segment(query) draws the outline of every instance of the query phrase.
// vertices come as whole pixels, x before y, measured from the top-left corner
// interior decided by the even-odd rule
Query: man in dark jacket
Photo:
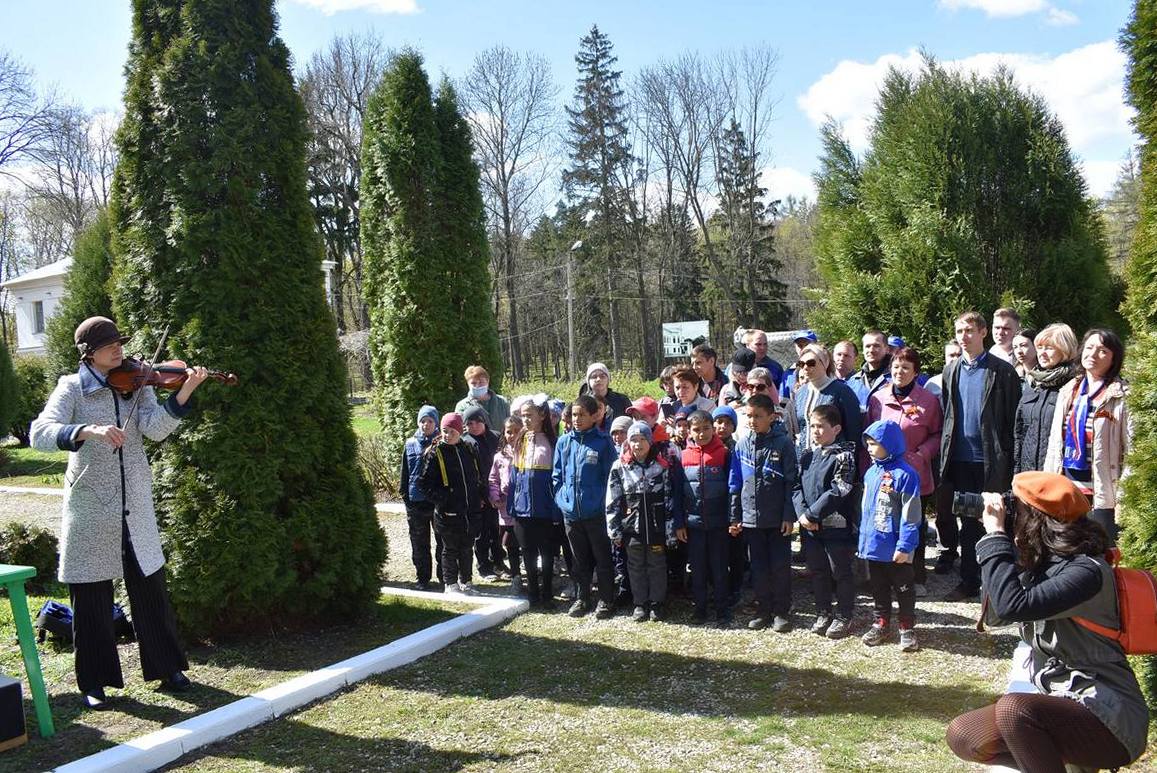
[[[957,516],[951,511],[954,492],[1004,492],[1010,489],[1013,470],[1015,412],[1021,396],[1021,383],[1013,366],[985,351],[984,341],[987,331],[985,319],[975,311],[959,315],[954,323],[956,339],[963,349],[963,356],[947,365],[943,374],[942,395],[944,414],[940,461],[941,485],[937,492],[937,531],[943,548],[935,569],[938,574],[950,573],[960,549],[961,583],[945,597],[950,602],[978,596],[981,577],[974,548],[984,532],[978,518],[962,517],[958,531]]]
[[[425,590],[429,589],[433,568],[430,555],[431,544],[430,533],[433,528],[434,504],[421,491],[419,485],[424,453],[437,438],[439,417],[437,409],[430,405],[423,405],[417,414],[418,427],[414,435],[407,439],[404,447],[399,481],[406,514],[413,562],[416,572],[418,589]],[[435,557],[437,572],[433,576],[442,581],[442,543],[440,535],[435,531]]]
[[[475,454],[471,446],[461,442],[464,428],[462,418],[458,413],[448,413],[441,419],[442,439],[427,449],[418,487],[427,498],[435,503],[434,525],[443,542],[442,570],[446,593],[473,593],[470,583],[472,571],[470,520],[480,517],[481,501],[481,479]]]
[[[474,551],[481,579],[485,582],[493,582],[507,578],[497,576],[499,572],[505,572],[505,557],[499,539],[498,511],[489,504],[488,497],[483,496],[480,517],[471,523]],[[462,415],[467,432],[462,441],[473,447],[482,480],[487,480],[500,440],[498,433],[492,429],[487,411],[475,404],[466,408]]]

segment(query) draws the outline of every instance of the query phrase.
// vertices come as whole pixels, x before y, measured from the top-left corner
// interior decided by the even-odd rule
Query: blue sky
[[[423,52],[432,75],[461,76],[477,52],[496,44],[543,53],[551,62],[564,99],[568,97],[575,77],[573,58],[580,37],[595,23],[611,37],[626,77],[664,57],[692,48],[706,54],[725,48],[766,41],[780,52],[780,67],[774,91],[779,99],[766,180],[775,196],[808,192],[819,149],[817,126],[827,114],[841,120],[854,145],[862,149],[876,87],[889,64],[915,68],[921,47],[954,66],[990,71],[999,60],[1009,64],[1022,82],[1042,94],[1064,122],[1093,194],[1105,193],[1133,139],[1122,91],[1125,61],[1115,42],[1132,6],[1124,0],[817,0],[808,2],[718,0],[709,4],[679,0],[591,0],[583,3],[513,0],[278,0],[282,35],[300,65],[338,33],[376,31],[389,46],[413,45]],[[39,82],[90,108],[118,108],[130,25],[128,0],[0,0],[0,48],[18,57],[34,71]]]

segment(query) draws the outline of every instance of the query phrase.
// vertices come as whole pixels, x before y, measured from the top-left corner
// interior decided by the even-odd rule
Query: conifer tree
[[[1133,122],[1141,138],[1141,174],[1140,219],[1137,225],[1127,268],[1128,291],[1125,308],[1133,330],[1125,367],[1131,388],[1127,400],[1132,420],[1131,450],[1126,463],[1131,472],[1126,478],[1119,519],[1122,526],[1122,547],[1127,564],[1157,572],[1157,228],[1157,153],[1153,144],[1157,134],[1157,0],[1137,0],[1131,19],[1122,34],[1121,44],[1129,58],[1127,86],[1128,99],[1138,112]],[[1151,707],[1157,707],[1157,657],[1139,658],[1138,679]]]
[[[73,261],[64,282],[64,295],[56,311],[46,325],[46,375],[53,384],[59,376],[77,371],[78,352],[74,344],[74,331],[83,320],[92,316],[113,317],[109,283],[112,271],[111,226],[108,211],[101,209],[93,221],[77,236],[73,252]]]
[[[584,354],[594,355],[610,348],[616,367],[621,363],[618,346],[617,304],[614,298],[615,277],[627,248],[627,225],[628,199],[634,164],[628,132],[625,95],[620,83],[622,72],[613,68],[617,61],[610,39],[594,25],[590,32],[582,38],[576,60],[579,72],[572,106],[567,107],[571,164],[563,173],[563,183],[572,207],[595,212],[583,236],[584,248],[579,254],[579,268],[575,273],[576,297],[582,299],[581,307],[586,312],[577,316],[582,338],[588,345]],[[607,315],[604,322],[601,307],[606,307]]]
[[[474,161],[470,127],[460,110],[458,98],[449,80],[443,78],[433,107],[441,159],[432,198],[443,257],[451,273],[451,280],[445,289],[456,313],[456,346],[442,353],[457,381],[468,365],[480,362],[489,371],[492,389],[499,391],[504,372],[494,310],[490,303],[491,295],[490,254],[478,165]]]
[[[1104,237],[1060,123],[1039,97],[1021,91],[1006,70],[988,78],[950,73],[929,59],[918,75],[891,70],[881,91],[869,150],[858,160],[832,125],[823,129],[824,152],[818,177],[819,210],[816,243],[821,280],[820,307],[810,318],[826,341],[858,336],[870,326],[901,334],[933,362],[957,312],[973,308],[987,314],[1000,305],[1018,306],[1028,324],[1043,324],[1062,319],[1077,329],[1111,321],[1111,292]]]
[[[326,304],[321,269],[322,252],[306,194],[304,109],[291,75],[289,51],[278,36],[272,0],[135,0],[123,123],[117,137],[121,155],[113,186],[114,308],[140,351],[151,352],[165,325],[171,325],[166,354],[236,373],[241,381],[236,389],[209,383],[199,390],[183,426],[162,445],[154,469],[176,613],[193,634],[266,628],[271,624],[344,618],[367,608],[377,598],[385,546],[368,486],[358,467],[334,319]]]
[[[22,391],[13,364],[12,358],[7,346],[0,342],[0,426],[5,434],[21,410]],[[6,454],[0,447],[0,463],[4,463]]]

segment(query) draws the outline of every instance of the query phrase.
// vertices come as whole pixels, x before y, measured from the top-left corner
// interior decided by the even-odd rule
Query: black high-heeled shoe
[[[177,693],[184,692],[191,688],[192,684],[191,680],[181,671],[177,671],[172,674],[161,681],[160,685],[160,689],[164,691]]]
[[[103,688],[98,688],[82,693],[81,702],[83,707],[92,710],[103,710],[108,708],[108,700]]]

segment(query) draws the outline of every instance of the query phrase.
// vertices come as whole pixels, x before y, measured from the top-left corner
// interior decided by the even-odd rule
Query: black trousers
[[[444,584],[469,583],[472,577],[473,559],[471,549],[473,543],[469,519],[465,514],[448,515],[436,512],[434,520],[435,532],[441,538],[442,550],[441,570]]]
[[[1102,525],[1109,536],[1108,546],[1112,547],[1116,545],[1118,536],[1120,531],[1115,519],[1115,508],[1099,508],[1091,510],[1089,517],[1090,519]]]
[[[661,545],[655,546],[646,544],[635,537],[624,541],[633,601],[636,606],[661,605],[666,601],[668,574],[665,547]]]
[[[443,550],[442,539],[433,527],[434,508],[429,507],[407,506],[407,519],[412,559],[419,582],[429,582],[433,576],[442,579],[442,554]],[[432,574],[433,568],[431,558],[431,531],[435,531],[435,558],[437,566],[436,576]]]
[[[887,623],[891,618],[893,591],[899,608],[898,620],[900,628],[910,628],[915,626],[915,605],[914,568],[911,563],[902,564],[869,560],[868,565],[869,581],[873,598],[875,617]]]
[[[123,529],[122,558],[125,584],[138,645],[143,676],[146,681],[161,680],[190,666],[178,641],[175,618],[167,592],[164,567],[148,576],[143,575],[129,539],[127,527]],[[73,609],[73,628],[77,685],[83,693],[104,687],[122,688],[124,684],[117,648],[112,616],[113,581],[69,584],[70,598]]]
[[[748,566],[748,555],[747,546],[742,534],[733,537],[729,535],[728,554],[729,585],[731,594],[737,597],[742,590],[744,579]]]
[[[732,540],[725,527],[712,529],[702,529],[688,528],[687,552],[690,560],[692,593],[697,610],[705,611],[708,599],[708,583],[712,586],[715,609],[718,616],[725,615],[730,605],[729,553]]]
[[[949,556],[955,558],[959,548],[961,583],[973,591],[979,589],[981,583],[979,567],[976,557],[976,544],[985,532],[980,519],[967,517],[959,518],[952,513],[953,494],[958,491],[980,493],[984,491],[984,472],[982,463],[952,462],[947,467],[945,475],[937,492],[937,511],[936,524],[940,542]]]
[[[851,540],[828,541],[805,533],[802,537],[806,565],[811,572],[812,587],[818,615],[830,614],[834,589],[836,601],[836,613],[841,619],[850,620],[854,612],[855,590],[852,567],[856,546]]]
[[[528,599],[532,602],[549,601],[553,598],[553,572],[557,527],[551,520],[539,518],[515,517],[515,533],[523,552],[523,558],[527,579],[526,587]]]
[[[766,617],[773,615],[787,618],[791,608],[791,537],[783,535],[778,528],[746,528],[742,531],[748,546],[753,584],[761,616]]]
[[[574,567],[573,574],[577,587],[578,600],[589,602],[591,597],[592,581],[597,570],[599,600],[608,604],[613,603],[615,594],[614,571],[611,553],[611,544],[607,533],[605,519],[598,518],[566,522],[565,530],[574,558]]]
[[[476,534],[474,538],[474,554],[477,561],[480,574],[485,575],[494,574],[497,564],[503,563],[504,557],[499,537],[499,520],[497,510],[485,505],[476,526]]]
[[[508,557],[508,566],[512,577],[519,577],[521,573],[521,547],[519,542],[513,525],[500,525],[499,529],[500,533],[501,545]]]

